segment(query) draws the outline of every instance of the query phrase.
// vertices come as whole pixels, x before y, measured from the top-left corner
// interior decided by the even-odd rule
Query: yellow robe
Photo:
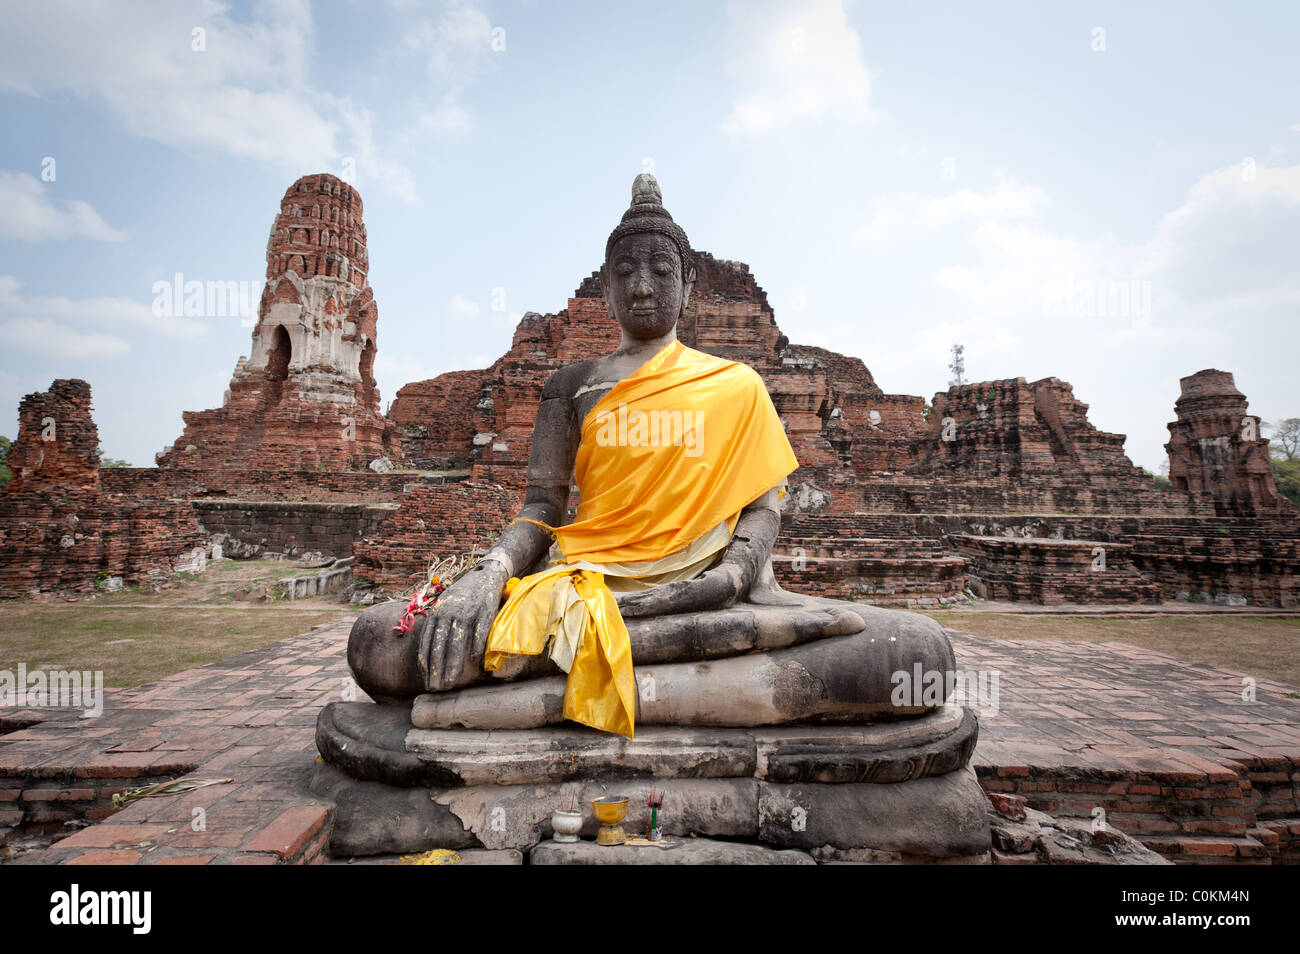
[[[538,654],[552,646],[552,658],[569,672],[564,703],[564,717],[603,730],[633,736],[636,693],[629,638],[611,588],[625,589],[699,575],[727,545],[742,509],[795,470],[799,465],[760,376],[749,366],[698,352],[674,340],[606,394],[584,420],[574,474],[582,498],[574,522],[553,529],[563,559],[515,584],[495,619],[488,639],[485,669],[499,670],[507,654]]]

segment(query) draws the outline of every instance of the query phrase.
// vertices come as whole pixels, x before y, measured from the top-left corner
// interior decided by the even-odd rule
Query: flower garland
[[[427,615],[442,593],[466,572],[477,562],[477,558],[469,556],[455,556],[436,560],[429,569],[425,582],[416,590],[398,624],[392,631],[397,635],[405,635],[410,633],[414,626],[416,616]]]
[[[416,590],[398,623],[393,629],[394,634],[401,636],[411,633],[417,616],[427,616],[430,611],[436,611],[436,604],[439,597],[478,562],[478,558],[470,556],[457,556],[437,560],[430,568],[425,582]],[[520,582],[519,577],[510,577],[503,589],[502,598],[508,598],[513,590]]]

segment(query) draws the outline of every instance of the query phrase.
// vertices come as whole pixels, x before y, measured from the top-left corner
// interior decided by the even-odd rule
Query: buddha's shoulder
[[[563,366],[552,372],[543,387],[541,396],[543,400],[554,398],[572,398],[580,389],[595,382],[605,374],[606,359],[597,358],[586,360]]]

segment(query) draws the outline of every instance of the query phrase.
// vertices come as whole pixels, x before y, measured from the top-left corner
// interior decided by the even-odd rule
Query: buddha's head
[[[600,274],[601,287],[610,313],[628,336],[638,339],[652,339],[668,333],[684,313],[696,276],[693,256],[687,236],[663,207],[659,187],[653,175],[640,174],[633,183],[631,205],[607,240],[605,261]]]

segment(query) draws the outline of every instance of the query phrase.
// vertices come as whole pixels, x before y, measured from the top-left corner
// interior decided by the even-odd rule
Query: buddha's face
[[[655,233],[639,233],[623,237],[612,247],[609,261],[601,271],[601,283],[610,312],[628,336],[638,339],[652,339],[667,334],[675,325],[688,303],[694,275],[683,276],[681,257],[675,245],[668,237]]]

